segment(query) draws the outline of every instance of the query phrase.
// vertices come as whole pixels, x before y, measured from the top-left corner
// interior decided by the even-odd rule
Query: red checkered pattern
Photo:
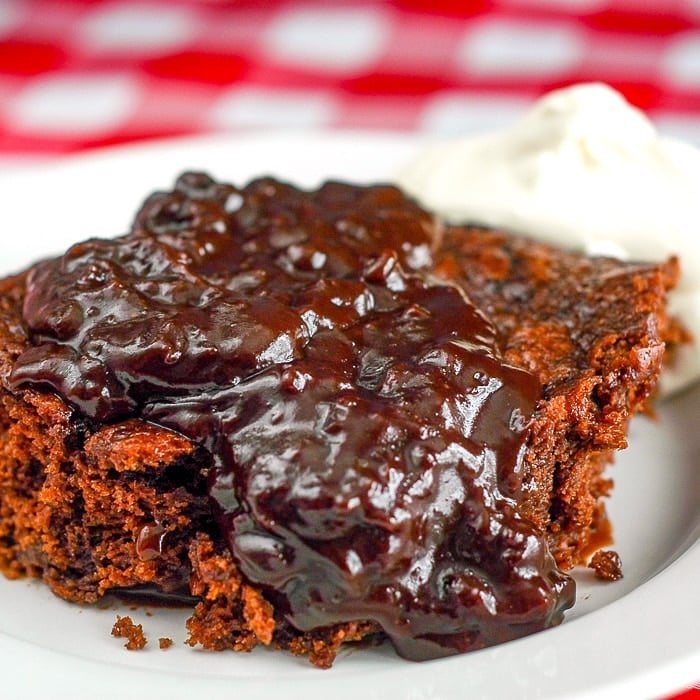
[[[598,80],[612,84],[657,121],[664,131],[700,144],[700,0],[463,0],[407,0],[391,2],[244,0],[187,2],[183,0],[0,0],[0,164],[15,156],[60,154],[87,148],[148,138],[260,127],[392,129],[448,135],[508,125],[537,95],[574,82]],[[700,698],[699,690],[690,690],[682,699]]]
[[[234,2],[39,0],[0,0],[0,154],[51,154],[140,139],[255,127],[395,129],[448,134],[493,127],[493,100],[501,104],[499,122],[509,123],[533,98],[550,89],[577,81],[600,80],[610,83],[659,121],[664,130],[700,143],[700,0],[671,0],[643,3],[632,0],[533,0],[450,2],[443,0],[405,0],[401,2],[294,2],[241,0]]]

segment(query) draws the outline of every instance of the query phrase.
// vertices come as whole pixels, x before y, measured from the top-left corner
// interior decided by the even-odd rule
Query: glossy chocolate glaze
[[[205,447],[213,455],[209,491],[221,530],[245,578],[261,587],[290,623],[302,631],[352,619],[378,621],[403,656],[418,659],[456,653],[510,639],[557,623],[573,601],[573,583],[557,570],[541,535],[519,513],[521,456],[528,422],[542,389],[532,375],[501,362],[494,327],[455,287],[429,280],[435,236],[433,219],[391,186],[360,188],[333,182],[310,194],[265,178],[240,190],[192,173],[181,176],[173,193],[152,195],[140,212],[130,235],[111,241],[93,240],[73,247],[63,257],[38,264],[29,276],[23,313],[33,345],[17,359],[9,384],[15,389],[29,385],[50,388],[96,421],[113,421],[134,415],[180,432]],[[145,559],[159,554],[160,532],[145,532],[138,552]]]

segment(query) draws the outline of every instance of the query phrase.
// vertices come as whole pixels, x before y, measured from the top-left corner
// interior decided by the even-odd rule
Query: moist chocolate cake
[[[285,648],[327,668],[343,642],[389,639],[403,657],[424,659],[483,647],[556,625],[573,602],[574,583],[563,571],[585,562],[609,532],[602,499],[612,484],[602,473],[614,450],[624,446],[629,416],[648,407],[667,346],[681,340],[681,332],[665,315],[666,292],[677,281],[677,264],[631,265],[608,259],[589,259],[504,233],[469,227],[445,227],[391,186],[360,187],[334,182],[308,193],[267,178],[240,189],[188,172],[171,192],[152,195],[142,207],[128,236],[87,241],[0,284],[0,568],[8,577],[38,576],[64,599],[87,604],[112,591],[157,591],[164,596],[195,596],[188,643],[214,650],[249,650],[260,644]]]

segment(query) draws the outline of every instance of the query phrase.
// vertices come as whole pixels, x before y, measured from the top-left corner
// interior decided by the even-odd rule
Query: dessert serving
[[[149,197],[127,236],[112,240],[89,240],[0,283],[0,567],[9,576],[36,576],[69,601],[94,602],[109,591],[137,590],[195,597],[188,640],[209,649],[249,650],[258,645],[281,647],[328,667],[341,643],[389,638],[401,655],[417,660],[476,649],[556,625],[573,602],[573,582],[564,571],[587,561],[609,532],[602,500],[611,487],[602,471],[624,439],[630,415],[649,406],[667,349],[684,337],[666,313],[666,295],[678,278],[677,263],[635,264],[569,253],[525,238],[479,227],[445,226],[393,187],[329,183],[309,193],[266,177],[239,188],[190,172],[180,177],[173,191]]]

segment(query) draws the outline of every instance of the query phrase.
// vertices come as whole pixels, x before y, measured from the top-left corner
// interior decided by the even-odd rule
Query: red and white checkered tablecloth
[[[600,80],[610,83],[654,117],[665,131],[700,144],[700,0],[514,0],[490,1],[404,0],[384,2],[246,0],[197,2],[178,0],[124,1],[66,0],[0,0],[0,157],[57,154],[104,145],[155,137],[260,127],[392,129],[447,134],[508,124],[533,98],[550,89],[577,81]],[[494,102],[499,103],[499,124],[493,124]]]
[[[598,80],[611,84],[652,117],[664,132],[700,145],[700,0],[462,0],[402,0],[378,2],[266,0],[210,1],[160,0],[0,0],[0,172],[28,159],[48,157],[106,145],[151,138],[253,128],[387,129],[446,135],[508,125],[537,95],[574,82]],[[678,698],[700,698],[700,691],[692,690]]]

